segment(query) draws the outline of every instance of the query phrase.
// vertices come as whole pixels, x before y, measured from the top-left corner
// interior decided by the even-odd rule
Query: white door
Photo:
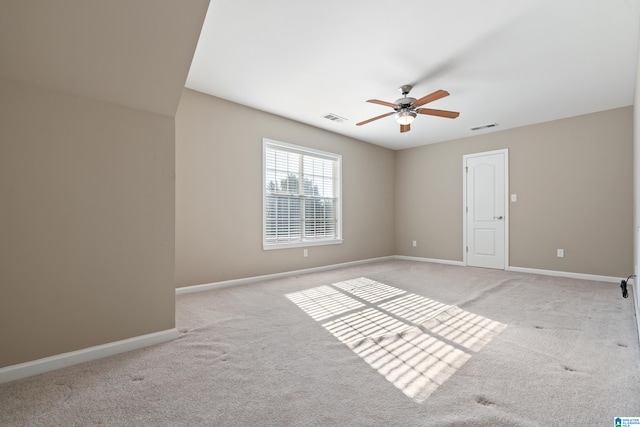
[[[465,194],[465,205],[464,209],[465,225],[465,245],[466,265],[471,266],[500,269],[506,269],[508,249],[507,205],[508,153],[507,149],[485,153],[481,153],[464,156]]]

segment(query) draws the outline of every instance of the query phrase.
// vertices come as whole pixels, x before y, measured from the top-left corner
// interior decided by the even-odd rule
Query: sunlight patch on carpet
[[[449,305],[365,278],[358,278],[285,295],[316,321],[323,321],[322,326],[407,396],[419,403],[423,402],[472,357],[473,352],[479,351],[508,325],[501,323],[461,309],[457,306]]]
[[[477,352],[499,333],[506,328],[505,324],[468,312],[457,307],[456,306],[425,322],[421,325],[434,333],[439,335],[472,351]]]
[[[322,320],[335,315],[341,314],[356,308],[365,306],[356,300],[329,286],[321,286],[315,288],[290,294],[286,294],[288,298],[295,303],[315,320]]]
[[[469,359],[471,355],[417,329],[413,328],[404,333],[383,336],[377,339],[368,338],[364,341],[346,344],[374,369],[405,394],[420,404],[424,401]]]
[[[414,294],[408,294],[404,296],[380,305],[381,308],[402,318],[414,323],[421,323],[452,307],[448,305]]]
[[[375,303],[396,295],[406,294],[406,291],[370,280],[365,278],[360,278],[358,279],[348,280],[334,284],[336,287],[348,292],[357,297],[371,303]]]
[[[409,328],[409,325],[373,308],[369,308],[362,311],[351,314],[326,323],[322,325],[337,338],[341,341],[347,344],[355,340],[360,340],[366,338],[372,338],[400,332]]]

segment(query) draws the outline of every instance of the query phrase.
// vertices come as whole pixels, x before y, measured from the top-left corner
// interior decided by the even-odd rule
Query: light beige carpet
[[[172,342],[0,385],[0,425],[233,426],[544,426],[567,425],[610,426],[616,416],[640,416],[640,355],[631,298],[623,299],[617,284],[405,261],[391,261],[304,275],[177,297],[176,323],[183,335]]]

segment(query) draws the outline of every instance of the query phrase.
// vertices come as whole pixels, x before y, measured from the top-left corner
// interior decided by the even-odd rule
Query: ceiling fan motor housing
[[[405,97],[396,100],[395,103],[397,106],[396,110],[400,110],[401,109],[410,107],[416,100],[417,99],[409,97]]]

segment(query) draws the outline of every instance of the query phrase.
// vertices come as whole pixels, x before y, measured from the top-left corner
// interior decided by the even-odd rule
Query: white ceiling
[[[298,121],[393,149],[412,147],[630,105],[634,99],[640,5],[639,0],[406,0],[399,2],[376,0],[334,0],[312,1],[286,0],[211,0],[208,12],[186,84],[189,88]],[[456,119],[419,115],[408,133],[399,134],[399,125],[390,116],[359,127],[355,123],[392,111],[388,107],[364,102],[372,98],[392,102],[401,97],[397,87],[413,83],[412,97],[419,98],[438,89],[449,90],[450,96],[426,105],[430,108],[459,111],[461,115]],[[349,119],[341,124],[323,118],[329,112]],[[469,128],[496,122],[498,127],[474,132]]]

